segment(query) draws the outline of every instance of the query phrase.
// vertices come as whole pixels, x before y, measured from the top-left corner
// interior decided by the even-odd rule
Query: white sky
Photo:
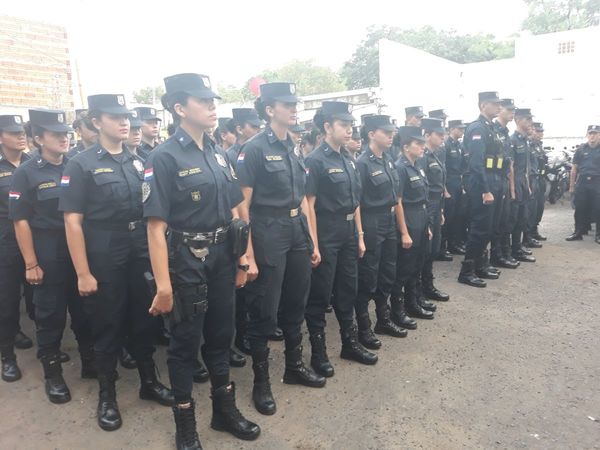
[[[334,0],[300,0],[292,2],[269,0],[246,1],[120,0],[22,0],[18,2],[3,2],[2,13],[66,26],[69,35],[71,55],[78,63],[85,94],[128,92],[141,87],[161,84],[164,76],[186,71],[199,72],[210,76],[214,84],[229,84],[240,85],[252,76],[267,68],[276,68],[293,59],[313,59],[318,63],[337,69],[348,59],[364,36],[366,27],[372,24],[385,24],[409,28],[427,25],[442,29],[454,28],[461,33],[489,32],[502,37],[517,32],[527,11],[522,0],[439,0],[395,1],[369,0],[350,7],[348,1]]]

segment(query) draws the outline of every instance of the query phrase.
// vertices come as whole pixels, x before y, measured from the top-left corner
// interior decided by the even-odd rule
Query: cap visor
[[[18,125],[14,124],[16,125],[9,125],[4,127],[0,127],[0,131],[12,133],[18,133],[26,131],[22,125]]]
[[[142,121],[138,120],[134,120],[130,119],[130,128],[141,128],[143,124]]]
[[[300,101],[300,99],[294,95],[288,95],[286,96],[281,96],[275,97],[273,98],[276,102],[277,101],[285,103],[299,103]]]
[[[333,114],[333,118],[337,120],[352,122],[356,121],[352,114],[346,113],[342,113],[340,114]]]
[[[396,131],[396,126],[392,125],[380,125],[382,126],[378,126],[374,129],[379,129],[385,131]]]
[[[55,125],[38,125],[42,128],[48,131],[60,133],[65,133],[72,132],[73,130],[70,126],[66,125],[57,124]]]
[[[442,128],[435,128],[433,129],[424,129],[425,132],[433,132],[441,134],[444,134],[445,132],[446,131]]]
[[[162,119],[158,117],[154,116],[148,116],[140,118],[142,119],[140,120],[144,121],[149,121],[153,120],[162,121]]]
[[[421,142],[426,142],[426,139],[422,136],[410,136],[411,139]]]
[[[216,94],[216,93],[209,89],[204,89],[206,90],[195,90],[187,91],[185,92],[192,96],[199,99],[221,99],[221,97]]]
[[[260,127],[264,124],[263,123],[261,120],[257,120],[251,119],[253,120],[249,120],[245,122],[249,124],[252,126],[256,127]]]

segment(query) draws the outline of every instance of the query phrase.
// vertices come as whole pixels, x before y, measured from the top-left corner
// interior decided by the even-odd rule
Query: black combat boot
[[[97,371],[95,367],[95,361],[93,347],[92,345],[80,345],[79,350],[81,362],[81,379],[96,379],[98,375]]]
[[[231,382],[230,384],[221,387],[217,389],[211,390],[212,406],[213,413],[211,423],[211,428],[220,431],[228,432],[236,437],[240,439],[249,441],[257,439],[260,434],[260,427],[256,424],[247,420],[240,412],[236,406],[235,397],[235,383]]]
[[[344,330],[341,330],[342,346],[340,357],[344,359],[351,360],[367,365],[373,365],[377,363],[378,359],[377,354],[370,352],[360,343],[358,339],[356,326],[353,325]]]
[[[251,351],[250,344],[246,335],[248,323],[247,324],[247,319],[237,319],[236,322],[236,328],[235,347],[243,353],[247,355],[251,355]]]
[[[269,340],[274,341],[283,341],[284,339],[283,331],[278,327],[276,327],[275,331],[270,335],[268,337]]]
[[[423,286],[422,290],[425,297],[431,300],[442,301],[444,302],[449,301],[450,297],[448,294],[441,291],[434,286],[433,279],[424,280],[423,281]]]
[[[433,312],[428,310],[424,309],[419,301],[417,285],[417,281],[413,279],[408,282],[405,286],[405,309],[408,315],[411,317],[430,320],[435,318]]]
[[[501,273],[501,271],[490,263],[490,254],[488,250],[485,250],[482,255],[483,261],[483,266],[485,270],[492,273],[497,273],[499,276]]]
[[[378,302],[376,309],[377,321],[374,329],[375,333],[379,334],[388,335],[394,337],[405,337],[409,334],[406,329],[402,328],[392,321],[391,316],[390,308],[387,302]]]
[[[404,305],[404,297],[397,295],[390,295],[391,313],[391,320],[398,326],[405,329],[412,330],[417,329],[417,322],[410,318],[406,313]]]
[[[577,230],[574,230],[576,231],[564,239],[567,241],[576,241],[583,240],[583,234],[581,231]]]
[[[230,366],[233,367],[244,367],[246,364],[246,358],[240,353],[232,346],[230,349],[229,356]]]
[[[532,232],[531,236],[538,241],[546,241],[547,239],[547,237],[540,234],[539,231],[538,227],[535,227],[534,231]]]
[[[58,353],[53,353],[53,354],[42,356],[41,361],[43,366],[45,381],[45,390],[50,402],[57,404],[61,404],[69,402],[71,399],[71,395],[68,387],[62,375],[62,368]]]
[[[2,375],[2,379],[7,382],[13,382],[22,378],[22,374],[17,364],[16,357],[13,346],[4,346],[0,349],[1,355]]]
[[[31,338],[30,338],[26,335],[20,330],[19,330],[15,336],[14,341],[14,347],[18,349],[28,349],[33,347],[33,342]]]
[[[486,265],[484,256],[479,256],[481,257],[476,258],[474,263],[475,265],[475,275],[482,279],[498,279],[499,275],[497,272],[489,270],[489,269]]]
[[[380,340],[376,337],[371,328],[371,322],[368,310],[357,315],[358,331],[358,339],[361,344],[365,347],[369,349],[376,350],[381,348],[382,344]]]
[[[461,270],[458,279],[459,282],[474,287],[485,288],[487,285],[485,281],[478,277],[475,273],[475,264],[474,260],[470,260],[465,259],[462,263]]]
[[[195,366],[193,374],[193,381],[196,383],[204,383],[208,381],[209,379],[209,374],[206,368],[203,363],[203,362],[198,359],[196,359]]]
[[[494,265],[498,267],[506,268],[511,269],[516,269],[520,265],[519,262],[512,258],[510,250],[510,234],[506,234],[502,236],[500,248],[496,252],[492,252],[492,257],[490,262]]]
[[[138,370],[140,377],[140,384],[139,398],[145,400],[151,400],[164,406],[174,406],[174,398],[171,390],[166,387],[158,381],[156,374],[156,368],[153,360],[147,361],[138,361]]]
[[[99,391],[99,398],[97,410],[97,418],[98,424],[104,431],[113,431],[118,429],[122,426],[122,421],[116,398],[116,388],[115,384],[114,371],[109,375],[102,373],[98,373]]]
[[[258,412],[265,415],[273,415],[276,411],[276,404],[271,389],[269,374],[269,365],[268,361],[269,349],[265,348],[254,352],[252,356],[253,362],[252,366],[254,374],[254,381],[252,395],[253,402]]]
[[[418,277],[420,278],[416,282],[416,288],[417,302],[421,307],[423,309],[427,311],[434,312],[437,310],[437,305],[427,299],[423,294],[422,277]]]
[[[310,335],[310,340],[312,352],[311,355],[311,367],[320,375],[327,377],[332,377],[334,374],[334,369],[329,360],[326,348],[326,337],[324,330]]]
[[[528,254],[521,250],[519,250],[513,253],[513,257],[518,261],[524,262],[528,262],[532,263],[536,262],[536,258],[530,254]]]
[[[137,363],[136,361],[127,350],[127,349],[123,347],[120,354],[119,355],[119,361],[122,367],[126,368],[127,369],[133,369],[137,368]]]
[[[310,367],[306,367],[302,360],[302,335],[286,338],[285,347],[285,370],[283,378],[283,382],[287,384],[300,384],[309,387],[324,387],[326,383],[326,379],[322,376],[315,373]]]
[[[173,406],[173,411],[176,428],[176,450],[203,450],[196,430],[195,409],[195,404],[193,400],[190,403],[189,407]]]

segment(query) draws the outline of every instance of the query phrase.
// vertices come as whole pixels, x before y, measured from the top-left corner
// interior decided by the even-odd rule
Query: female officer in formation
[[[249,276],[258,273],[257,279],[246,286],[246,302],[249,313],[248,337],[252,352],[254,376],[253,401],[259,413],[271,415],[276,412],[276,404],[271,391],[268,367],[268,337],[276,330],[279,310],[279,325],[283,331],[285,340],[285,370],[283,381],[288,384],[301,384],[311,387],[323,387],[326,379],[304,365],[302,358],[302,334],[301,330],[310,283],[311,265],[317,267],[321,259],[316,238],[316,230],[307,217],[308,206],[305,196],[305,167],[288,133],[289,128],[296,123],[296,89],[294,84],[281,82],[260,85],[260,95],[255,104],[259,117],[268,122],[266,128],[243,147],[237,161],[237,170],[244,196],[241,218],[251,224],[251,238],[248,246]]]
[[[9,382],[18,381],[21,377],[21,372],[17,364],[15,352],[15,337],[19,329],[20,305],[21,293],[25,280],[25,266],[16,241],[13,224],[8,217],[9,207],[9,196],[14,197],[10,190],[10,186],[14,172],[19,165],[30,158],[24,151],[28,148],[22,117],[18,115],[1,115],[0,120],[0,255],[0,319],[0,347],[2,366],[2,380]]]
[[[364,255],[365,247],[359,204],[361,192],[360,179],[352,157],[345,147],[351,137],[353,117],[350,112],[348,103],[325,101],[314,117],[314,124],[324,136],[323,143],[305,158],[307,177],[306,192],[309,216],[312,224],[316,224],[315,244],[320,249],[321,263],[313,269],[305,316],[312,349],[311,365],[316,372],[326,377],[333,377],[334,371],[326,352],[325,329],[326,323],[325,316],[326,308],[331,302],[339,323],[342,342],[341,357],[369,365],[377,363],[377,355],[369,352],[358,342],[357,330],[354,321],[354,307],[357,290],[358,259]]]
[[[418,298],[417,286],[427,251],[428,240],[432,238],[427,210],[428,185],[426,176],[423,170],[416,165],[417,160],[424,155],[424,140],[421,127],[404,126],[399,128],[399,138],[402,154],[396,163],[396,167],[399,177],[399,197],[400,201],[396,209],[396,214],[401,241],[398,246],[398,253],[396,278],[392,292],[392,308],[396,316],[403,317],[405,308],[409,316],[424,319],[433,319],[433,313],[422,308]],[[402,303],[402,294],[404,294],[404,307]]]
[[[145,227],[142,221],[142,192],[143,164],[141,159],[130,152],[124,144],[129,134],[129,113],[122,95],[101,94],[88,97],[89,113],[92,123],[99,132],[98,143],[68,161],[62,178],[59,208],[64,213],[68,246],[77,275],[79,294],[84,297],[86,312],[91,315],[96,368],[99,382],[98,425],[106,431],[117,430],[122,423],[116,399],[115,372],[119,352],[123,344],[124,335],[128,337],[129,351],[137,361],[141,384],[139,394],[142,399],[153,400],[163,405],[171,405],[173,401],[172,393],[158,381],[152,356],[154,351],[153,341],[158,325],[157,319],[148,314],[151,297],[143,275],[150,269]]]
[[[229,349],[233,334],[234,286],[242,287],[246,283],[247,259],[243,256],[238,262],[234,259],[228,231],[231,221],[238,216],[236,208],[243,199],[233,170],[224,153],[207,135],[207,131],[215,127],[216,116],[214,99],[219,98],[212,90],[207,76],[185,72],[165,78],[166,95],[163,99],[179,126],[173,136],[153,151],[146,165],[144,188],[144,215],[148,220],[148,232],[150,252],[157,293],[149,310],[154,315],[165,314],[173,310],[174,297],[181,307],[182,321],[171,326],[171,337],[167,361],[175,402],[173,409],[176,427],[176,443],[179,450],[201,449],[195,423],[195,404],[191,395],[195,365],[200,339],[204,336],[202,354],[210,375],[213,412],[211,428],[229,432],[240,439],[253,440],[259,436],[260,428],[242,416],[235,404],[235,384],[229,381]],[[169,246],[165,236],[169,230]]]
[[[388,301],[396,273],[397,245],[396,207],[398,203],[398,176],[388,149],[392,146],[393,133],[396,128],[392,123],[389,116],[383,115],[365,116],[363,128],[368,139],[368,145],[356,162],[361,177],[362,191],[360,206],[366,251],[358,266],[358,293],[355,305],[361,343],[368,348],[378,349],[382,342],[372,334],[368,306],[370,299],[375,301],[377,320],[374,332],[397,337],[406,337],[408,332],[402,328],[416,328],[416,323],[406,316],[401,317],[398,325],[391,320],[390,309]]]
[[[63,378],[59,352],[68,308],[71,316],[71,325],[78,343],[82,366],[81,371],[82,378],[94,378],[91,334],[77,290],[77,278],[68,252],[63,215],[58,209],[60,183],[66,162],[66,154],[69,149],[69,133],[71,129],[66,123],[65,111],[29,110],[30,123],[39,154],[16,169],[11,186],[10,217],[14,222],[16,237],[25,262],[25,275],[27,282],[33,285],[33,296],[38,354],[43,366],[46,394],[52,403],[67,403],[71,398],[69,390]]]

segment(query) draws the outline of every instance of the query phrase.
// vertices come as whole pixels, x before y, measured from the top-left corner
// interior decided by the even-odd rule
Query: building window
[[[558,44],[558,54],[563,54],[574,53],[575,51],[575,42],[573,41],[569,41],[567,42],[562,42]]]

